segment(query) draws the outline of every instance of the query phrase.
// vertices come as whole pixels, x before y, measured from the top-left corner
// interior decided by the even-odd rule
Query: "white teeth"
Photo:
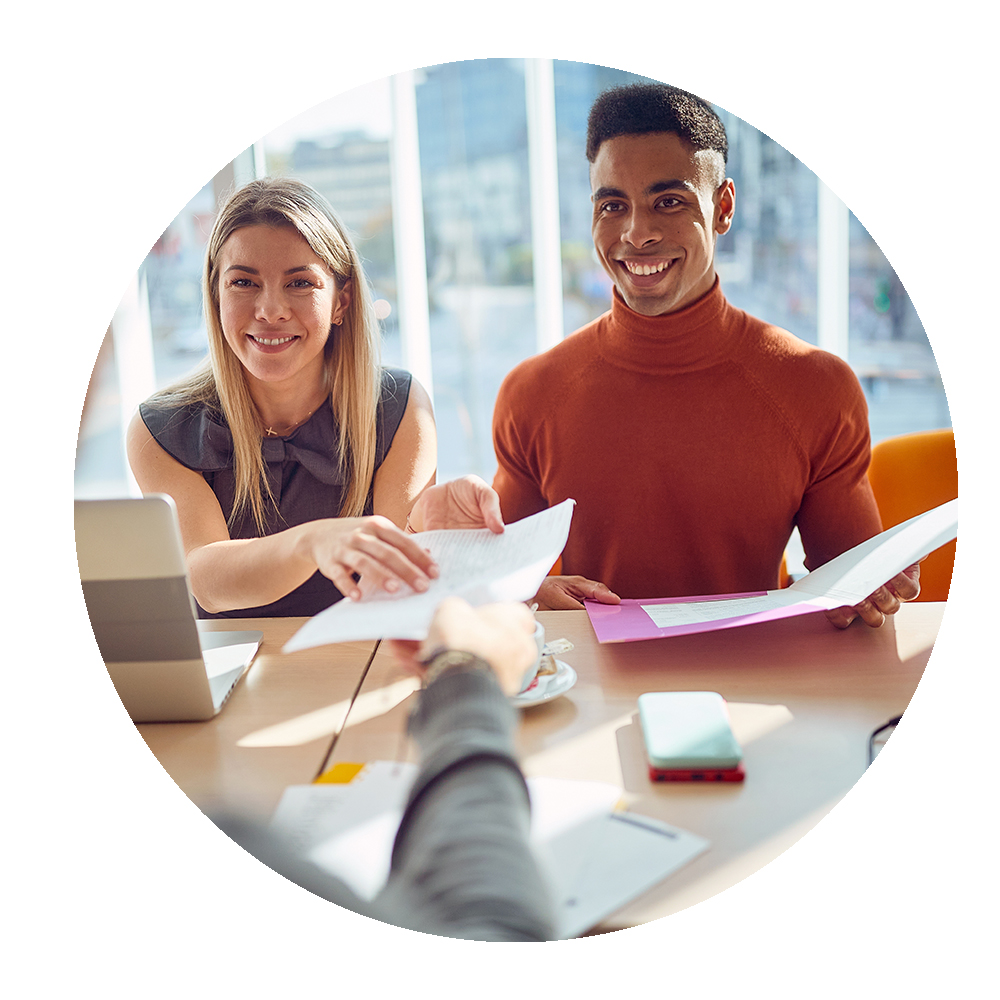
[[[267,346],[274,346],[286,343],[291,341],[296,338],[292,337],[270,339],[262,338],[251,335],[254,340],[258,343]]]
[[[623,262],[628,270],[635,275],[645,276],[660,272],[670,265],[670,261],[665,261],[655,265],[640,265],[626,260]]]

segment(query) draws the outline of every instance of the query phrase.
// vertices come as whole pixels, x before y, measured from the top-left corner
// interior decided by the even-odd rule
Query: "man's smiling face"
[[[711,150],[697,151],[673,132],[619,136],[602,142],[590,170],[593,207],[592,235],[599,258],[627,305],[640,314],[651,316],[677,311],[694,302],[711,289],[715,279],[714,259],[716,236],[729,230],[736,200],[732,180],[725,179],[722,155]]]

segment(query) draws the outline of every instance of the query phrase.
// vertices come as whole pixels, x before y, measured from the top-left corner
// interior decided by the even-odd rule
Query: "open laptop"
[[[118,695],[134,722],[201,721],[215,716],[250,665],[263,639],[261,631],[201,632],[187,581],[186,565],[175,504],[168,495],[152,494],[139,498],[75,501],[75,523],[78,559],[85,600],[97,642]]]

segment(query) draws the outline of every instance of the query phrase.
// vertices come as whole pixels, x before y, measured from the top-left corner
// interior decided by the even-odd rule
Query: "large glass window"
[[[455,63],[425,69],[416,87],[420,165],[423,193],[431,348],[439,442],[439,480],[471,473],[491,479],[495,468],[491,431],[493,404],[502,378],[519,361],[535,352],[534,306],[524,61],[501,59]]]
[[[388,79],[360,87],[317,106],[264,137],[261,143],[266,174],[296,177],[315,188],[328,199],[353,238],[373,290],[383,333],[383,362],[394,366],[401,363],[392,203],[390,148],[392,114],[390,88]]]
[[[586,118],[592,101],[604,88],[645,79],[610,68],[574,62],[552,62],[555,167],[539,167],[529,111],[533,93],[523,59],[489,59],[447,64],[364,86],[325,102],[269,134],[201,189],[161,236],[140,269],[130,309],[115,319],[115,344],[145,341],[152,376],[132,379],[127,392],[119,392],[136,360],[106,342],[88,396],[78,460],[77,489],[82,494],[128,491],[120,447],[124,410],[140,385],[161,386],[197,364],[207,351],[200,286],[204,249],[218,203],[231,185],[264,173],[296,175],[325,193],[354,235],[377,300],[386,363],[413,366],[434,396],[439,436],[439,478],[474,472],[490,480],[496,468],[491,439],[491,414],[500,381],[515,364],[536,352],[549,331],[536,330],[536,280],[556,285],[534,259],[532,193],[539,169],[554,170],[558,209],[561,288],[543,290],[562,301],[563,337],[609,308],[611,286],[592,249],[589,171],[585,153]],[[750,125],[720,108],[730,139],[729,172],[738,187],[734,228],[719,241],[717,259],[725,293],[734,304],[811,342],[821,339],[818,288],[824,218],[818,179],[789,152]],[[836,255],[851,258],[841,291],[846,325],[841,349],[860,377],[871,408],[872,439],[949,424],[947,404],[927,338],[902,284],[860,223],[852,217]],[[403,274],[427,284],[403,303]],[[403,226],[399,218],[416,203],[422,209]],[[426,350],[426,368],[413,363]]]
[[[208,350],[207,333],[202,306],[201,280],[207,243],[216,214],[216,203],[213,184],[209,182],[190,201],[157,241],[144,261],[140,272],[147,291],[150,329],[152,337],[155,378],[157,387],[163,387],[186,373],[204,357]]]
[[[126,494],[128,490],[121,410],[121,399],[117,364],[112,333],[109,329],[102,343],[89,383],[81,420],[81,428],[76,458],[75,495],[79,500]]]
[[[850,248],[849,361],[862,382],[868,403],[873,442],[895,435],[950,426],[950,413],[937,365],[921,321],[899,278],[871,236],[852,214],[850,218]]]
[[[736,210],[731,230],[717,241],[717,267],[725,294],[731,303],[815,345],[817,338],[817,176],[788,151],[749,124],[722,109],[717,109],[727,131],[730,149],[728,172],[736,184]]]

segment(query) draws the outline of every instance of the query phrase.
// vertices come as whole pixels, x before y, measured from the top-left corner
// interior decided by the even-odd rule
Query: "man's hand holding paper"
[[[867,625],[877,628],[883,625],[886,617],[897,612],[902,603],[914,600],[920,594],[919,575],[919,562],[898,574],[858,604],[825,611],[830,622],[838,628],[845,629],[859,616]],[[579,576],[548,576],[541,585],[535,599],[539,610],[578,610],[584,608],[583,601],[588,600],[610,605],[621,604],[621,598],[602,583]]]
[[[721,594],[699,599],[671,598],[629,599],[612,608],[590,601],[586,607],[600,642],[631,641],[729,628],[824,610],[833,624],[845,629],[857,616],[876,628],[903,603],[919,595],[919,561],[957,535],[957,500],[952,500],[876,535],[822,565],[787,588],[760,592]],[[877,581],[888,579],[881,587]]]
[[[920,568],[919,561],[899,573],[857,605],[841,607],[825,611],[828,620],[838,628],[845,629],[859,616],[870,627],[880,627],[884,624],[886,616],[895,614],[903,603],[914,600],[920,593],[919,575]]]
[[[621,598],[602,583],[589,580],[581,576],[548,576],[542,583],[535,597],[539,610],[583,610],[583,600],[593,600],[605,604],[619,604]]]
[[[456,650],[473,654],[488,663],[496,675],[502,690],[509,695],[517,694],[526,671],[539,656],[534,638],[535,620],[525,604],[513,602],[492,604],[474,608],[459,598],[451,597],[443,601],[434,616],[427,637],[423,640],[391,640],[392,651],[397,660],[404,668],[420,677],[424,676],[427,660],[443,649]]]
[[[447,483],[430,487],[422,493],[410,513],[408,524],[410,530],[417,533],[445,529],[469,529],[486,528],[496,534],[501,534],[504,530],[498,495],[487,483],[477,476],[469,475]]]

